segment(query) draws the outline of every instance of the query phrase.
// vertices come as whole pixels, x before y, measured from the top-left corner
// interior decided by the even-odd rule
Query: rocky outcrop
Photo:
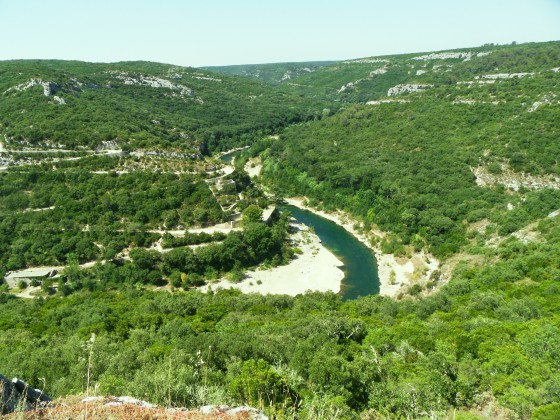
[[[372,58],[370,59],[363,59],[349,60],[342,62],[345,64],[365,64],[384,63],[390,63],[390,61],[386,59],[380,59]]]
[[[43,391],[29,387],[25,382],[15,377],[11,382],[7,378],[0,374],[0,414],[7,414],[16,411],[25,411],[41,407],[45,407],[52,400]]]
[[[554,102],[552,101],[557,97],[555,93],[551,93],[548,95],[544,95],[541,100],[534,102],[528,110],[528,112],[533,112],[535,111],[543,105],[548,105]]]
[[[355,82],[350,82],[345,85],[342,86],[337,92],[337,93],[341,93],[349,89],[350,89],[354,88]]]
[[[220,79],[204,76],[196,75],[192,75],[191,77],[199,80],[212,81],[218,82],[222,82],[222,79]]]
[[[384,67],[374,70],[369,73],[370,77],[372,77],[376,75],[381,75],[387,73],[387,66],[384,66]]]
[[[46,81],[39,79],[30,79],[28,82],[20,84],[8,89],[3,93],[6,94],[11,92],[15,92],[24,91],[34,86],[39,85],[43,87],[43,92],[45,96],[50,96],[60,90],[60,86],[54,82]]]
[[[224,416],[232,416],[234,417],[239,416],[242,418],[248,418],[252,420],[267,420],[270,418],[261,411],[255,408],[247,406],[232,407],[225,405],[216,406],[214,405],[200,407],[196,412],[190,412],[194,414],[198,413],[207,415]]]
[[[464,61],[468,61],[475,57],[482,57],[488,55],[492,53],[492,51],[488,51],[486,52],[481,52],[477,53],[469,52],[451,52],[435,53],[414,57],[411,59],[414,60],[420,61],[435,60],[460,59]]]
[[[95,409],[98,414],[103,414],[103,407],[111,408],[114,407],[133,407],[137,410],[135,414],[143,416],[141,418],[167,418],[167,415],[189,418],[205,419],[226,418],[260,420],[268,420],[269,418],[265,413],[253,407],[245,406],[232,407],[227,405],[208,405],[193,409],[183,407],[175,408],[163,408],[151,403],[128,396],[116,397],[99,397],[95,396],[86,398],[82,400],[82,404],[95,405]],[[78,411],[74,410],[74,414]]]
[[[19,399],[19,395],[16,395],[12,383],[6,378],[2,375],[0,375],[0,414],[6,414],[14,411],[18,404]]]
[[[203,158],[202,153],[185,153],[162,151],[152,151],[137,151],[129,153],[133,156],[141,157],[146,156],[159,157],[175,159],[179,159],[198,160]]]
[[[386,104],[401,103],[399,104],[405,103],[409,103],[410,101],[399,99],[392,100],[388,99],[383,99],[385,100],[374,100],[366,102],[367,105],[377,105]]]
[[[52,82],[43,82],[44,95],[46,96],[50,96],[52,95],[59,90],[60,90],[60,88],[56,83]]]
[[[157,405],[141,400],[129,396],[115,397],[105,397],[93,396],[82,399],[82,403],[97,403],[99,402],[108,407],[126,405],[124,404],[129,404],[145,408],[157,408]]]
[[[60,105],[62,105],[66,104],[65,100],[61,97],[55,95],[53,98],[56,103]]]
[[[560,179],[551,175],[547,176],[538,176],[525,173],[514,173],[505,163],[501,165],[501,174],[493,174],[485,166],[471,167],[471,171],[475,176],[475,181],[478,186],[485,187],[500,184],[509,189],[515,191],[519,191],[521,187],[532,190],[536,190],[544,188],[560,189]]]
[[[191,96],[194,94],[193,90],[185,86],[174,83],[168,80],[152,76],[136,75],[132,76],[125,72],[123,72],[115,75],[116,78],[120,80],[126,85],[132,85],[147,86],[155,88],[166,88],[171,90],[178,91],[179,95],[184,96]]]
[[[520,77],[532,76],[535,74],[531,72],[526,72],[524,73],[507,73],[489,74],[475,77],[475,80],[479,79],[479,78],[492,80],[503,79],[519,78]]]
[[[420,92],[426,89],[434,87],[430,84],[404,84],[402,85],[398,85],[393,87],[389,89],[387,95],[390,96],[394,96],[399,95],[404,93],[415,92]]]

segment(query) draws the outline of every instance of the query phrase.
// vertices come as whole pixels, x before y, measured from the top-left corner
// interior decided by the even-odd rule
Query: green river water
[[[344,264],[342,268],[345,274],[340,293],[343,300],[354,299],[358,297],[379,293],[379,284],[377,263],[372,251],[342,227],[331,221],[308,211],[289,205],[285,205],[281,209],[290,211],[297,221],[313,228],[325,247],[335,254]],[[242,151],[237,150],[223,155],[220,159],[229,164],[233,157]]]
[[[300,209],[294,206],[286,205],[282,209],[290,211],[295,219],[304,224],[313,228],[325,247],[335,254],[344,264],[342,268],[345,274],[340,292],[344,300],[358,298],[356,297],[379,293],[379,280],[376,260],[370,249],[363,244],[342,227],[331,221],[308,211]]]

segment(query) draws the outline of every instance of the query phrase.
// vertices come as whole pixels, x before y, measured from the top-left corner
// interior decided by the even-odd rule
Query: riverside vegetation
[[[557,418],[560,412],[560,326],[558,296],[560,289],[560,195],[559,191],[560,42],[550,42],[369,58],[316,66],[280,81],[277,75],[296,67],[283,65],[265,67],[270,84],[250,80],[259,67],[229,69],[229,74],[248,74],[246,78],[150,63],[95,64],[48,61],[0,62],[2,158],[10,166],[0,174],[0,267],[3,271],[43,264],[67,265],[55,289],[47,280],[43,293],[33,299],[17,299],[4,285],[0,300],[0,366],[4,375],[21,377],[33,385],[42,378],[51,397],[84,392],[88,384],[99,394],[130,394],[162,405],[195,406],[210,403],[247,403],[264,408],[270,416],[298,418]],[[310,292],[296,297],[244,295],[232,290],[202,293],[189,289],[192,284],[225,275],[237,280],[248,266],[284,264],[293,256],[286,241],[288,226],[285,216],[270,226],[260,221],[259,209],[268,203],[262,192],[248,180],[241,167],[248,157],[259,157],[264,165],[260,181],[277,196],[306,195],[312,206],[326,210],[342,209],[352,215],[364,232],[377,228],[386,233],[376,246],[400,256],[424,248],[439,258],[451,274],[436,273],[428,283],[416,283],[395,300],[373,295],[343,302],[338,294]],[[236,146],[251,146],[236,159],[234,196],[242,195],[235,209],[246,214],[243,230],[227,234],[172,236],[170,231],[226,221],[228,215],[204,182],[215,164],[210,155]],[[131,155],[98,156],[102,148],[120,148]],[[176,288],[174,294],[148,290],[169,283]],[[146,249],[159,240],[170,253]],[[99,261],[85,270],[79,263]],[[194,243],[214,243],[192,250]],[[94,333],[94,349],[87,347]]]

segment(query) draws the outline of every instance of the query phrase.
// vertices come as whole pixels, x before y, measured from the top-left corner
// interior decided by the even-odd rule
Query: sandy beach
[[[235,284],[225,278],[198,289],[204,292],[209,288],[213,290],[234,288],[246,293],[275,294],[285,294],[293,296],[304,293],[309,290],[327,292],[325,291],[339,292],[344,274],[340,268],[343,264],[336,256],[324,247],[317,235],[310,231],[305,225],[293,221],[292,226],[296,231],[291,237],[292,245],[302,251],[289,264],[265,270],[256,270],[248,271],[244,280]]]
[[[432,256],[424,252],[414,253],[409,258],[403,257],[396,257],[391,254],[383,254],[379,248],[372,246],[371,242],[368,237],[358,232],[353,228],[357,221],[352,219],[346,214],[340,211],[333,213],[329,213],[311,208],[305,205],[305,197],[286,198],[285,201],[289,204],[307,210],[330,220],[341,226],[373,251],[378,265],[378,274],[380,282],[380,295],[394,297],[411,285],[417,283],[424,283],[429,279],[432,272],[438,269],[439,265],[439,261]],[[380,231],[373,231],[371,234],[381,238],[385,235]]]
[[[336,256],[323,246],[319,238],[304,225],[293,221],[296,232],[291,238],[293,246],[298,248],[302,251],[296,258],[286,265],[268,269],[248,271],[244,280],[235,284],[224,278],[198,289],[202,291],[234,288],[246,293],[275,294],[286,294],[294,296],[310,290],[339,292],[344,274],[340,268],[343,264]],[[383,254],[380,249],[372,245],[370,239],[353,228],[357,222],[342,212],[328,213],[305,206],[305,197],[285,198],[288,204],[304,209],[337,223],[372,250],[377,261],[380,284],[380,295],[395,297],[414,284],[424,284],[429,280],[431,273],[439,268],[439,261],[425,252],[414,253],[407,257],[396,257],[391,254]],[[372,231],[372,235],[383,237],[383,231]]]

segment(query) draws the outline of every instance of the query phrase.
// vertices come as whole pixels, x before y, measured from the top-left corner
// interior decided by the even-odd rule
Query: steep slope
[[[270,142],[270,153],[265,165],[265,176],[289,194],[306,194],[330,208],[345,208],[362,218],[368,227],[373,223],[394,234],[384,246],[388,250],[403,249],[401,245],[428,246],[437,256],[447,256],[457,252],[467,243],[465,233],[469,223],[490,219],[501,234],[508,234],[560,207],[558,190],[560,174],[557,157],[560,153],[557,121],[560,114],[560,53],[559,42],[546,44],[502,47],[497,51],[436,53],[392,58],[408,65],[426,69],[424,73],[406,76],[400,84],[392,86],[382,96],[363,105],[356,104],[329,118],[288,128],[278,142]],[[365,97],[367,81],[349,87],[350,94]],[[443,73],[432,63],[442,61],[456,60]],[[339,77],[347,77],[349,70],[342,67]],[[320,70],[336,74],[335,67]],[[354,70],[365,64],[349,65]]]
[[[363,58],[335,63],[321,68],[316,71],[284,82],[302,88],[313,89],[329,94],[332,100],[347,102],[365,102],[385,97],[390,89],[398,85],[415,84],[433,84],[437,85],[454,84],[460,80],[469,81],[478,76],[499,73],[513,74],[553,68],[558,66],[558,42],[500,46],[490,44],[475,48],[465,48],[458,50]]]
[[[109,141],[128,148],[162,147],[199,153],[246,143],[257,132],[274,132],[289,123],[303,120],[313,114],[313,107],[308,101],[286,92],[280,92],[247,79],[221,76],[201,70],[154,63],[137,62],[106,64],[43,60],[39,61],[9,61],[0,63],[0,135],[6,147],[18,149],[25,146],[63,148],[96,148]]]

